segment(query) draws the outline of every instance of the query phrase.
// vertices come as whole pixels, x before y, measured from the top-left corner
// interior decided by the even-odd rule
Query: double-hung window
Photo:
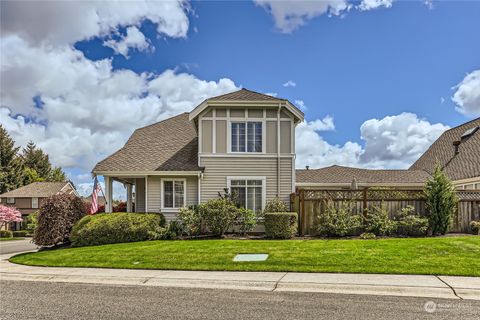
[[[255,179],[230,179],[230,185],[231,193],[237,198],[238,204],[242,207],[256,211],[254,212],[259,213],[262,211],[263,199],[263,181]]]
[[[163,190],[162,194],[163,208],[170,209],[175,209],[179,208],[184,207],[186,203],[185,200],[185,180],[162,180],[162,190]]]
[[[9,204],[15,204],[15,198],[11,197],[9,197],[6,199],[6,203]]]
[[[245,122],[231,122],[231,152],[262,152],[262,122],[249,121]]]
[[[30,206],[34,209],[38,209],[39,207],[39,203],[38,198],[34,197],[32,199],[31,197],[31,202],[32,206]]]

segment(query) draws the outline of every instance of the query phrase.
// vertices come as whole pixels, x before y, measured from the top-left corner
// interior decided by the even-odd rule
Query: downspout
[[[279,105],[277,112],[277,197],[280,198],[280,114],[282,106],[282,105],[280,102]]]

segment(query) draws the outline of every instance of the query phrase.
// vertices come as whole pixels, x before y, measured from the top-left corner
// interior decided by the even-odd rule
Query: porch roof
[[[198,140],[196,131],[191,121],[188,120],[188,113],[184,113],[179,115],[165,120],[136,130],[122,148],[97,164],[93,170],[94,174],[109,172],[127,172],[132,173],[182,171],[200,171],[203,169],[198,166]]]

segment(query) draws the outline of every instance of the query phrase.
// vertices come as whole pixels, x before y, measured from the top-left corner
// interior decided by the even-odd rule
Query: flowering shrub
[[[17,208],[1,205],[0,206],[0,229],[7,225],[8,223],[15,222],[20,222],[23,220],[22,217],[21,212],[16,209]]]

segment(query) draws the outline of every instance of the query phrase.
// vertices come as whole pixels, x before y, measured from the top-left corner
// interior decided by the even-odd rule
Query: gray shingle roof
[[[33,182],[33,183],[5,193],[1,194],[0,197],[4,198],[7,197],[15,198],[28,197],[48,197],[56,194],[60,192],[69,182]]]
[[[136,130],[122,148],[97,164],[92,172],[107,171],[196,171],[201,170],[198,166],[198,140],[196,131],[192,122],[188,121],[188,113],[184,113],[179,115],[165,120]]]
[[[430,176],[428,173],[422,170],[386,170],[368,169],[356,168],[333,165],[333,166],[317,169],[304,169],[296,170],[296,183],[329,183],[333,184],[340,183],[350,184],[355,177],[357,183],[380,184],[413,183],[423,184]]]
[[[207,101],[285,101],[287,100],[260,93],[243,88],[239,90],[229,93],[214,97],[207,99]]]
[[[410,168],[410,170],[424,170],[432,174],[437,162],[443,167],[444,171],[449,178],[453,180],[458,180],[471,178],[480,176],[480,128],[471,136],[461,140],[461,136],[469,129],[480,126],[480,117],[471,121],[446,131],[433,143],[430,147]],[[459,148],[459,153],[455,155],[455,148],[452,143],[455,141],[461,141]]]

